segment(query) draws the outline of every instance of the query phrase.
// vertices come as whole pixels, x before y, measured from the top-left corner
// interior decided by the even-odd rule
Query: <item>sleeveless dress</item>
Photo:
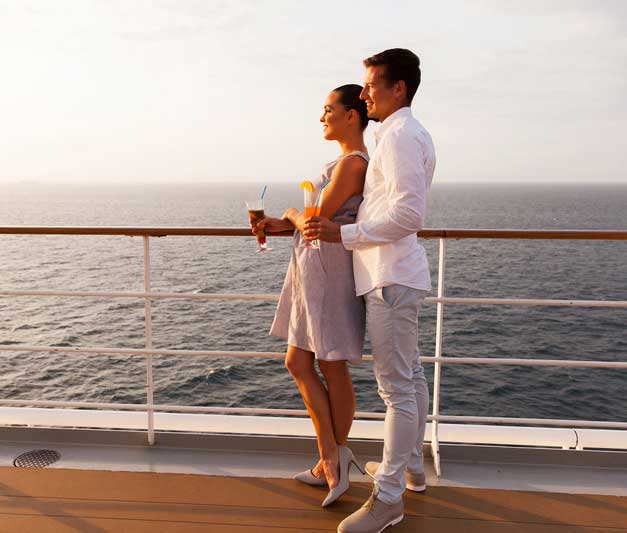
[[[287,340],[288,344],[314,353],[317,359],[330,361],[345,360],[355,363],[361,362],[365,328],[365,305],[362,297],[356,297],[353,271],[352,252],[345,249],[341,243],[320,242],[320,249],[302,248],[303,240],[300,231],[295,231],[291,258],[271,329],[270,334]],[[355,195],[347,200],[334,215],[333,222],[344,225],[354,222],[363,195]],[[329,181],[336,165],[345,157],[358,156],[368,161],[368,156],[363,152],[355,151],[326,164],[321,175],[313,183],[316,194],[325,182]]]

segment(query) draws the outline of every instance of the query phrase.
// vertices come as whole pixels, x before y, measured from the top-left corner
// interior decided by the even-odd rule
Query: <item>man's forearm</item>
[[[396,241],[408,236],[416,233],[422,229],[422,217],[417,211],[409,209],[396,209],[393,216],[388,212],[383,216],[373,219],[343,226],[341,230],[342,242],[346,248],[351,250],[373,245],[384,244]]]

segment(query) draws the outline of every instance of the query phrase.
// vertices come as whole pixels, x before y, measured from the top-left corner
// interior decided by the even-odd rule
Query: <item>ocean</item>
[[[627,300],[627,241],[460,240],[447,242],[446,296]],[[244,200],[257,197],[261,185],[43,185],[26,184],[0,185],[0,225],[246,227]],[[443,355],[453,357],[517,357],[627,361],[627,309],[447,305],[444,309]],[[623,421],[627,419],[626,370],[506,366],[454,365],[442,368],[441,407],[442,414]],[[435,185],[430,195],[427,228],[562,229],[627,229],[627,186],[519,185]],[[30,290],[142,291],[143,287],[143,239],[130,237],[0,235],[0,290]],[[291,238],[269,238],[273,252],[259,255],[254,237],[171,237],[151,239],[152,289],[170,292],[280,292],[291,251]],[[144,348],[144,302],[127,299],[0,297],[0,345],[105,346],[123,348]],[[145,367],[143,358],[126,356],[0,352],[0,397],[7,399],[23,399],[137,403],[145,401]],[[156,356],[154,360],[155,402],[189,405],[303,409],[302,399],[280,360],[230,358],[180,358]],[[268,335],[276,303],[256,302],[171,300],[153,302],[153,346],[162,349],[284,351],[285,343]],[[351,368],[357,394],[358,410],[383,411],[369,361]],[[269,184],[265,211],[278,217],[288,206],[301,206],[301,194],[296,184]],[[425,305],[420,314],[420,351],[424,356],[434,353],[435,305]],[[437,277],[438,241],[425,241],[435,288]],[[431,385],[434,365],[425,364]]]

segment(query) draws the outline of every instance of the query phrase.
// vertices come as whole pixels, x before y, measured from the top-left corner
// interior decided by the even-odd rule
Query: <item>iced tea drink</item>
[[[249,216],[249,220],[251,224],[259,221],[265,218],[265,214],[262,200],[256,200],[254,201],[247,201],[246,204],[248,211]],[[265,234],[263,230],[259,230],[256,234],[257,240],[259,247],[258,251],[261,252],[270,250],[267,245],[266,238]]]

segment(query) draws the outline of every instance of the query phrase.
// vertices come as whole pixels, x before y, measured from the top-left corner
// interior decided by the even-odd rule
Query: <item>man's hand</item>
[[[328,219],[324,217],[309,217],[305,222],[303,234],[304,238],[309,241],[317,239],[328,242],[341,242],[341,238],[340,225],[332,222]]]

